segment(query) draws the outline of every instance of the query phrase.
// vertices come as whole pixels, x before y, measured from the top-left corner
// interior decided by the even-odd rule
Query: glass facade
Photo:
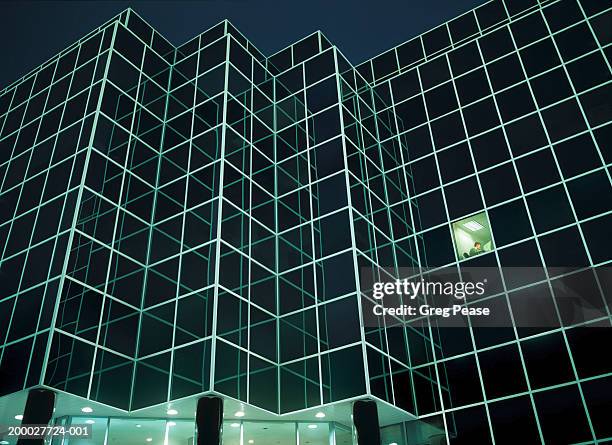
[[[610,264],[612,100],[612,7],[597,0],[494,0],[355,67],[319,31],[267,58],[226,20],[178,48],[174,46],[128,9],[0,93],[0,415],[10,419],[20,410],[12,399],[32,387],[49,387],[63,396],[112,411],[105,419],[104,442],[146,413],[154,443],[189,443],[191,424],[161,420],[167,409],[177,406],[193,412],[197,396],[214,393],[245,413],[247,421],[225,413],[224,443],[248,443],[250,430],[268,444],[305,436],[312,443],[352,443],[349,410],[317,425],[313,413],[330,408],[339,412],[361,397],[377,400],[385,444],[594,443],[611,438],[612,366],[606,354],[594,354],[591,346],[610,340]],[[508,315],[508,327],[482,327],[469,320],[466,328],[437,327],[433,324],[373,327],[363,323],[360,273],[382,267],[396,272],[403,267],[442,268],[458,275],[471,266],[498,270],[497,291],[488,296],[489,303]],[[548,295],[547,315],[557,320],[556,327],[524,328],[516,301]],[[595,310],[579,317],[565,310],[559,288],[571,289]],[[69,402],[56,405],[58,421],[78,414]],[[527,278],[511,274],[515,266],[538,270]],[[141,443],[141,439],[123,439],[116,443]],[[477,241],[482,252],[469,251]]]

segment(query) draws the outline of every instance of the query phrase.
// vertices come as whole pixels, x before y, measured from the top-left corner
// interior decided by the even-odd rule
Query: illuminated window
[[[456,252],[459,260],[466,259],[489,251],[494,248],[489,221],[485,211],[454,222],[452,226]]]

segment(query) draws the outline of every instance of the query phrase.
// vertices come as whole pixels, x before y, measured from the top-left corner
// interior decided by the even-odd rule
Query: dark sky
[[[48,0],[30,1],[14,1],[0,0],[0,89],[22,76],[125,8],[130,6],[174,44],[181,44],[222,20],[227,18],[267,56],[319,29],[355,64],[378,54],[484,2],[480,0],[307,0],[298,2],[294,0],[251,0],[131,1],[52,1]]]

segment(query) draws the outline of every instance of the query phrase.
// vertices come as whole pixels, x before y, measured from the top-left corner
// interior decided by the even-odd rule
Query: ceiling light
[[[140,428],[143,426],[140,424],[136,424],[135,426],[136,428]]]
[[[1,442],[0,440],[0,445],[9,445],[9,442],[4,440],[2,440]]]
[[[318,425],[314,424],[309,424],[308,427],[310,429],[314,429],[318,428]]]
[[[242,411],[238,411],[234,413],[235,417],[244,417],[245,413]]]
[[[95,424],[95,421],[90,419],[91,420],[86,420],[85,423],[88,424]]]
[[[395,442],[393,442],[388,445],[399,445]]]
[[[323,418],[327,415],[325,413],[321,412],[317,412],[315,415],[316,418]]]
[[[250,444],[253,444],[255,442],[253,441],[255,440],[252,439],[248,440],[249,445]]]
[[[89,413],[93,412],[93,409],[90,407],[84,407],[80,410],[84,413]]]
[[[148,442],[152,442],[153,440],[153,439],[149,437],[150,438],[146,438],[147,443]]]
[[[476,231],[480,230],[484,228],[484,226],[477,222],[473,220],[465,223],[462,225],[472,231]]]
[[[17,420],[21,420],[23,419],[23,415],[16,415],[13,417]]]
[[[171,421],[167,423],[168,427],[171,427],[176,426],[176,422]]]
[[[177,415],[178,413],[179,412],[175,409],[168,409],[167,411],[167,415]]]
[[[240,426],[240,424],[238,423],[231,423],[230,426],[236,428]]]

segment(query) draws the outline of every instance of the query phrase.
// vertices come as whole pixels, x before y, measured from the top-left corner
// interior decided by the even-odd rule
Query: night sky
[[[25,74],[124,9],[130,6],[174,44],[179,45],[226,18],[231,22],[265,54],[269,55],[319,29],[355,64],[372,57],[484,2],[480,0],[307,0],[301,2],[273,0],[248,1],[244,0],[137,1],[0,1],[0,88],[4,87]]]

